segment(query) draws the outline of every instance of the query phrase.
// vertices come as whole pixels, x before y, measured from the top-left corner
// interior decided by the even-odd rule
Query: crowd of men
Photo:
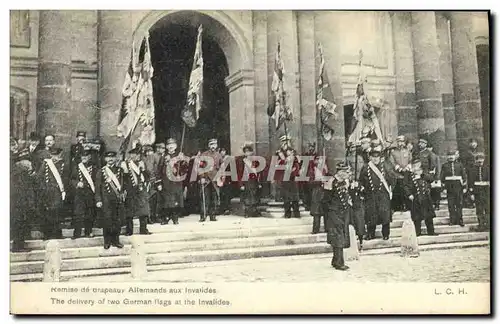
[[[287,135],[280,137],[281,145],[272,157],[266,159],[264,169],[254,157],[253,143],[245,143],[239,156],[229,156],[224,148],[219,148],[217,139],[209,139],[207,150],[189,157],[180,151],[174,138],[153,145],[136,145],[125,154],[105,150],[103,143],[88,142],[85,132],[78,132],[68,158],[63,158],[63,149],[56,147],[56,138],[52,135],[45,136],[42,143],[33,133],[23,145],[11,139],[11,203],[13,251],[26,251],[24,241],[28,236],[34,214],[39,221],[45,240],[62,238],[61,226],[67,214],[72,216],[73,239],[93,236],[92,228],[103,228],[104,249],[124,247],[118,238],[123,226],[127,235],[134,235],[133,219],[139,219],[139,235],[149,235],[148,224],[155,223],[178,225],[180,217],[199,212],[200,222],[217,220],[217,215],[230,213],[230,202],[237,191],[244,208],[245,217],[258,217],[262,186],[271,182],[276,189],[276,198],[283,201],[285,218],[300,217],[299,204],[301,200],[314,219],[312,233],[319,233],[322,216],[328,242],[334,249],[333,268],[346,271],[341,250],[349,245],[348,226],[353,223],[361,246],[364,240],[374,239],[377,225],[382,225],[382,238],[388,241],[393,212],[410,210],[417,234],[421,236],[421,221],[425,222],[428,235],[436,235],[433,224],[435,209],[439,209],[442,188],[446,188],[451,225],[464,226],[462,215],[463,202],[475,201],[480,230],[489,229],[489,170],[483,153],[477,151],[477,142],[471,139],[470,150],[460,157],[456,151],[449,152],[443,165],[426,139],[421,138],[416,148],[403,136],[398,136],[395,143],[384,143],[364,137],[357,145],[350,145],[345,161],[339,162],[334,173],[329,172],[324,157],[316,152],[315,144],[310,144],[307,151],[300,157],[291,145],[291,138]],[[219,171],[231,165],[230,159],[234,159],[237,171],[235,176],[226,174],[220,177]],[[304,181],[301,174],[305,169],[308,180]],[[191,176],[195,167],[202,171]]]

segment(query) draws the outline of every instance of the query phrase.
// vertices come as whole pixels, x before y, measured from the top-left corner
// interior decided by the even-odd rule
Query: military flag
[[[127,151],[131,142],[137,142],[143,145],[152,145],[155,141],[155,112],[153,96],[152,79],[154,71],[152,64],[149,42],[149,35],[146,35],[142,41],[139,52],[136,51],[134,45],[132,46],[131,59],[122,90],[122,105],[120,111],[117,132],[118,137],[123,138],[120,150],[122,153]]]
[[[275,123],[276,131],[280,128],[282,124],[293,119],[291,110],[287,103],[287,94],[284,88],[284,67],[283,62],[281,56],[280,47],[280,43],[278,42],[276,54],[275,59],[275,64],[273,78],[271,87],[272,95],[271,102],[267,109],[268,116],[274,119]],[[286,124],[285,127],[286,130]]]
[[[360,49],[359,56],[359,77],[355,97],[353,121],[349,138],[347,143],[354,144],[358,143],[362,137],[378,138],[377,139],[384,143],[377,115],[375,109],[379,109],[382,108],[383,101],[378,98],[374,98],[370,101],[364,90],[364,85],[366,82],[366,77],[364,73],[363,58],[363,53]]]
[[[327,73],[325,67],[325,63],[321,43],[318,47],[320,58],[320,68],[319,81],[318,79],[316,98],[317,98],[316,105],[319,113],[320,119],[320,131],[324,139],[330,141],[334,133],[334,122],[337,118],[337,114],[335,111],[336,106],[333,95],[332,90],[329,83]]]
[[[197,38],[193,64],[190,76],[187,97],[187,101],[185,106],[181,113],[181,116],[183,120],[188,127],[194,128],[199,117],[199,113],[202,108],[203,98],[203,68],[202,37],[203,28],[201,24],[198,29],[198,33]]]

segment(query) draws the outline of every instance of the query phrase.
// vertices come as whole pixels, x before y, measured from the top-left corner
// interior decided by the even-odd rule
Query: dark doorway
[[[181,118],[181,111],[185,104],[189,83],[189,78],[193,62],[198,26],[187,25],[162,22],[160,27],[154,28],[150,31],[150,44],[154,70],[153,87],[155,104],[156,130],[157,141],[164,141],[170,137],[177,139],[180,148],[181,139],[184,123]],[[202,43],[204,67],[203,104],[197,124],[193,129],[186,126],[183,151],[187,154],[194,154],[199,150],[203,151],[207,149],[207,140],[214,137],[219,139],[219,146],[229,148],[230,141],[229,124],[229,95],[225,80],[228,75],[228,68],[225,56],[218,44],[204,33]]]

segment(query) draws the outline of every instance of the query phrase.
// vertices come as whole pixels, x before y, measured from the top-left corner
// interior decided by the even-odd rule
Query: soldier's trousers
[[[60,222],[60,216],[62,211],[62,207],[58,208],[44,208],[43,227],[42,231],[44,235],[44,240],[54,239],[58,239],[62,238],[62,232]]]
[[[181,210],[178,208],[164,208],[162,214],[162,224],[168,224],[169,221],[172,220],[174,224],[178,224],[178,219],[181,213]]]
[[[333,247],[333,255],[331,263],[332,266],[336,268],[337,267],[341,267],[345,265],[344,257],[343,248],[337,248]]]
[[[140,216],[139,218],[138,216],[140,227],[139,225],[139,230],[140,234],[144,234],[146,232],[147,228],[147,222],[148,216]],[[126,219],[126,231],[127,235],[132,235],[133,233],[133,218],[130,218],[130,217]]]
[[[448,209],[450,216],[450,225],[457,225],[463,222],[463,216],[462,212],[463,204],[463,195],[461,189],[456,190],[447,190]]]
[[[208,215],[211,220],[215,220],[215,217],[217,205],[217,192],[215,188],[215,183],[207,183],[209,184],[202,185],[200,191],[200,217],[203,221]]]
[[[83,197],[75,196],[75,203],[73,224],[74,228],[74,232],[73,236],[76,238],[81,236],[82,226],[84,229],[84,235],[87,236],[91,234],[94,223],[95,215],[95,203],[93,197],[87,199],[83,199]]]
[[[310,183],[305,183],[302,187],[303,198],[303,202],[306,209],[306,210],[310,210],[311,208],[312,195],[313,185],[309,184]]]
[[[149,198],[150,214],[150,218],[151,222],[156,223],[158,222],[158,207],[157,209],[158,203],[158,198],[159,194],[157,193],[156,193]]]
[[[285,218],[291,218],[292,216],[292,209],[293,211],[293,217],[296,218],[300,218],[299,203],[298,201],[293,201],[285,200],[284,202]]]
[[[490,207],[490,186],[475,186],[474,191],[476,210],[476,214],[478,218],[479,226],[483,228],[489,227]]]
[[[390,235],[390,223],[386,224],[383,224],[382,227],[382,236],[385,237],[389,237]],[[367,229],[368,235],[369,236],[373,238],[375,237],[376,225],[367,225]]]
[[[231,188],[229,184],[224,184],[220,189],[220,210],[221,212],[225,212],[230,210],[231,192]]]
[[[13,241],[12,248],[13,251],[14,250],[23,249],[26,238],[29,237],[29,227],[26,221],[28,219],[26,214],[26,216],[22,217],[22,219],[14,219],[11,224],[11,236]]]
[[[433,220],[432,218],[427,218],[429,219],[425,219],[425,223],[428,235],[433,235],[435,232]],[[416,235],[419,236],[421,235],[421,220],[419,221],[413,221],[415,227]]]
[[[325,231],[326,233],[327,225],[327,217],[323,215],[318,216],[314,215],[316,216],[313,216],[313,222],[312,233],[315,234],[319,233],[320,231],[320,227],[321,219],[323,216],[323,219]]]
[[[406,199],[404,194],[404,190],[403,179],[396,179],[395,187],[393,193],[392,205],[392,209],[396,211],[401,211],[406,210]]]
[[[122,221],[121,214],[124,211],[123,204],[114,201],[110,201],[107,205],[105,210],[103,210],[103,216],[104,216],[102,225],[103,227],[103,236],[105,245],[110,244],[119,244],[119,237],[121,229]]]
[[[433,203],[435,208],[439,209],[439,206],[441,198],[441,188],[431,188],[430,192],[431,196],[431,199]]]

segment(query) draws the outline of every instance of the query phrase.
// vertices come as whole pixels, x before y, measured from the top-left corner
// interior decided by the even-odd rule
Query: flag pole
[[[180,152],[183,152],[183,147],[185,135],[186,124],[184,121],[183,126],[182,135],[181,139]]]

